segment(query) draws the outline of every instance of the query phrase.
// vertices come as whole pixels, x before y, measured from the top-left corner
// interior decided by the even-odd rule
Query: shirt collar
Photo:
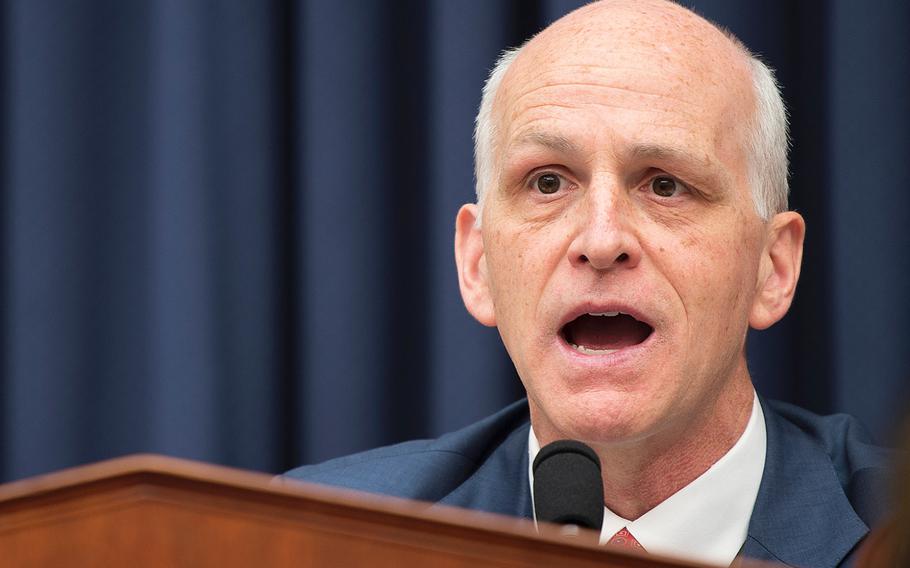
[[[625,526],[648,552],[685,558],[709,564],[728,565],[734,560],[746,539],[749,523],[760,485],[765,459],[767,441],[764,416],[758,398],[754,395],[752,412],[746,427],[738,440],[727,453],[699,477],[634,521],[623,519],[605,507],[600,543],[605,542]],[[533,504],[533,476],[532,465],[540,447],[532,426],[529,432],[529,480]]]

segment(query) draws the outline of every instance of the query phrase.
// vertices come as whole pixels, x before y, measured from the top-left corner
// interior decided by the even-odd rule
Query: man
[[[804,566],[835,566],[847,561],[879,512],[873,495],[887,456],[867,443],[851,418],[822,418],[789,406],[757,399],[744,357],[746,330],[768,328],[787,313],[798,280],[804,232],[803,218],[787,210],[786,115],[773,75],[736,40],[684,8],[664,0],[601,1],[568,14],[519,49],[504,55],[487,82],[476,128],[477,203],[463,206],[457,215],[455,249],[462,296],[470,313],[483,324],[497,327],[529,398],[476,425],[434,441],[411,442],[295,470],[289,476],[364,490],[520,516],[533,516],[528,465],[540,447],[559,439],[580,440],[594,449],[602,465],[605,513],[602,541],[621,531],[647,550],[724,565],[740,554]]]

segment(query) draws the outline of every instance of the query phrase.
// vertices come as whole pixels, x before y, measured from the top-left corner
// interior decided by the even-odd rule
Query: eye
[[[650,183],[651,189],[655,195],[663,197],[673,197],[678,193],[685,190],[685,186],[680,182],[670,176],[662,175],[653,178]]]
[[[563,179],[559,175],[552,173],[544,173],[536,178],[534,182],[534,187],[543,194],[552,194],[557,192],[562,186]]]

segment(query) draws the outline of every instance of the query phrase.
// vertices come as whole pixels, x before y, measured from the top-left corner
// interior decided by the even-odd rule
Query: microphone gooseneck
[[[593,450],[583,443],[573,440],[561,440],[549,444],[541,449],[533,462],[534,488],[534,504],[537,520],[566,525],[574,525],[600,531],[603,520],[603,489],[599,459]]]

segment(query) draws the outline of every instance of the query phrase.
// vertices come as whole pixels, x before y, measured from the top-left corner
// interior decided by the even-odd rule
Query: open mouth
[[[605,312],[584,314],[565,324],[559,334],[575,350],[582,353],[592,355],[602,355],[612,353],[621,349],[639,344],[645,341],[654,330],[651,326],[634,318],[630,315],[619,312]]]

